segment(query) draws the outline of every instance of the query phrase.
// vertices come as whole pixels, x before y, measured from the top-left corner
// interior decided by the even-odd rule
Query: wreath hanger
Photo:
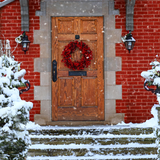
[[[80,35],[75,35],[75,39],[80,39]]]

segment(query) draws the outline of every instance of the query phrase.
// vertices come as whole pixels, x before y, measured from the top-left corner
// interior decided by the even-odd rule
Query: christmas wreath
[[[73,41],[75,42],[71,42],[66,46],[65,47],[61,55],[63,56],[63,59],[61,61],[65,63],[63,64],[69,68],[69,69],[76,70],[76,69],[79,70],[83,70],[83,69],[88,67],[91,63],[92,57],[93,57],[92,52],[88,46],[89,45],[87,45],[83,42]],[[77,49],[75,48],[79,48],[80,51],[82,51],[82,55],[83,55],[81,59],[82,60],[76,61],[72,61],[71,58],[71,54]]]

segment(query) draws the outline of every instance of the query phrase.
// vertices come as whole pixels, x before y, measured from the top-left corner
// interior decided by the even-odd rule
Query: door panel
[[[58,103],[59,101],[58,106],[61,107],[65,107],[74,106],[75,97],[74,96],[74,78],[72,77],[60,77],[59,80],[59,89],[58,94],[59,92],[58,99]],[[68,87],[69,86],[71,87]]]
[[[82,107],[85,106],[85,107],[89,107],[93,106],[96,107],[98,106],[97,101],[97,78],[95,77],[86,77],[88,78],[83,77],[82,80]]]
[[[81,19],[80,24],[81,22],[81,34],[97,34],[97,19],[93,19],[89,20],[90,19],[86,20],[88,19]]]
[[[74,19],[69,19],[71,20],[67,19],[66,20],[64,19],[58,19],[58,33],[61,34],[74,34]]]
[[[104,95],[103,62],[103,32],[102,34],[103,26],[103,17],[53,17],[52,20],[52,61],[55,60],[57,61],[57,81],[55,82],[52,81],[52,121],[68,121],[73,120],[71,121],[92,120],[104,120]],[[90,67],[83,69],[87,72],[86,76],[69,76],[69,71],[73,71],[65,66],[61,61],[62,57],[61,55],[64,48],[71,41],[75,41],[75,35],[80,35],[80,39],[89,46],[92,51],[93,57]],[[81,59],[82,55],[81,51],[77,48],[73,54],[72,52],[72,61],[79,60]]]

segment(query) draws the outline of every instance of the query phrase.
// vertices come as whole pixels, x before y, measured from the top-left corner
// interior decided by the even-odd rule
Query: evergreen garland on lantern
[[[66,46],[65,47],[61,55],[63,56],[63,59],[61,60],[64,64],[66,66],[70,69],[75,70],[83,70],[83,69],[88,67],[91,63],[91,61],[93,58],[92,52],[88,46],[89,45],[87,45],[83,42],[73,41],[75,42],[71,42]],[[80,51],[82,51],[82,55],[83,55],[80,61],[74,61],[74,63],[71,59],[72,55],[71,54],[77,49],[75,48],[79,48]]]

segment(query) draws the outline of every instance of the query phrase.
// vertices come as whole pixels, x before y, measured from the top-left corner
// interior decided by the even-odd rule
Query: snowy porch
[[[66,127],[54,126],[37,126],[30,124],[28,127],[32,144],[30,147],[28,155],[27,160],[40,160],[67,159],[69,160],[74,159],[127,159],[131,159],[156,160],[158,159],[159,137],[159,131],[157,111],[156,108],[156,104],[152,109],[153,118],[141,124],[129,124],[121,123],[117,125],[93,126]]]

